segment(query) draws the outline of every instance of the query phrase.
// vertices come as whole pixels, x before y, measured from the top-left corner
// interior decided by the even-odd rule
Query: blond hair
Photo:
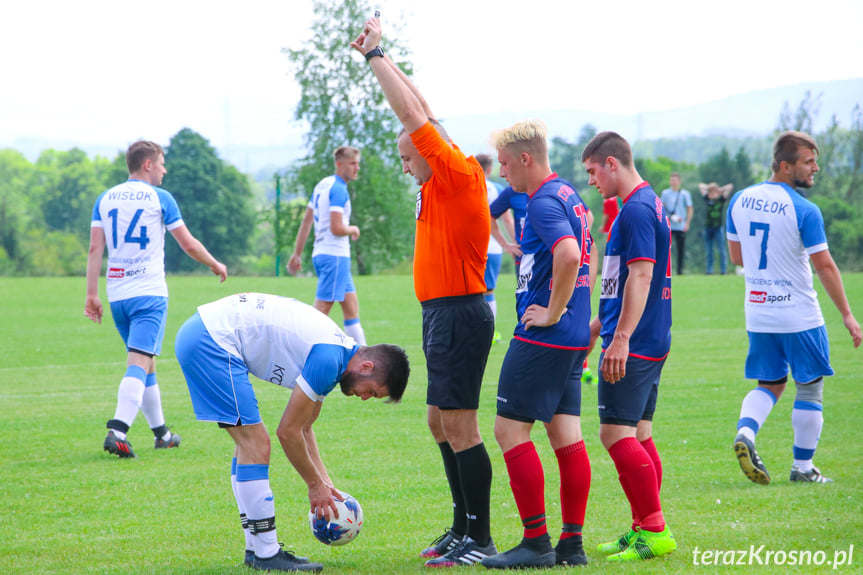
[[[493,147],[498,150],[509,148],[518,153],[526,152],[535,158],[548,159],[547,130],[545,123],[540,120],[529,120],[519,122],[507,128],[498,131],[493,134],[491,140]]]
[[[347,159],[352,159],[360,156],[360,152],[358,149],[348,146],[340,146],[334,151],[333,156],[336,163],[342,160]]]

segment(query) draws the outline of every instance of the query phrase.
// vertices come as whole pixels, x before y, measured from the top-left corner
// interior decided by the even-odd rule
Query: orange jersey
[[[422,187],[417,196],[415,249],[413,266],[415,291],[420,302],[442,297],[476,294],[486,291],[484,276],[491,223],[484,172],[474,157],[466,157],[457,146],[448,144],[431,124],[427,123],[409,136],[420,154],[430,165],[433,175]]]

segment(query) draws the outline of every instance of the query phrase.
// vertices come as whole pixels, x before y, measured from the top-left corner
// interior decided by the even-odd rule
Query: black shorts
[[[588,350],[575,350],[549,347],[529,343],[516,339],[512,339],[503,362],[499,382],[497,398],[497,414],[505,418],[531,423],[537,420],[549,422],[555,414],[580,415],[582,366]]]
[[[423,348],[426,359],[428,377],[427,404],[444,409],[478,409],[483,376],[494,333],[494,317],[482,294],[437,298],[422,303],[423,329]]]
[[[651,421],[655,412],[658,393],[658,387],[665,360],[650,360],[629,356],[626,363],[626,376],[613,384],[606,381],[600,369],[597,395],[600,423],[632,426],[636,427],[640,420]],[[600,367],[604,358],[604,352],[600,357]]]

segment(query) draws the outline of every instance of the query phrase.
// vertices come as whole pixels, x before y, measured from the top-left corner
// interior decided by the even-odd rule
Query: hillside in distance
[[[815,128],[817,132],[826,127],[835,114],[842,127],[850,127],[852,111],[858,102],[863,108],[863,78],[823,82],[807,82],[776,88],[749,92],[710,102],[676,109],[643,112],[638,114],[612,114],[570,109],[548,110],[518,110],[441,118],[454,141],[468,154],[491,153],[489,138],[492,132],[521,120],[539,118],[547,124],[551,138],[558,137],[575,143],[583,126],[589,124],[600,130],[615,130],[634,143],[721,135],[736,138],[768,136],[776,127],[786,102],[793,113],[809,92],[813,100],[820,96]],[[279,138],[261,137],[261,143],[245,143],[235,142],[216,146],[219,157],[259,180],[269,180],[276,171],[280,171],[303,156],[303,126],[295,124]],[[31,137],[7,137],[0,146],[16,149],[33,162],[46,149],[68,150],[73,147],[82,148],[90,157],[98,155],[112,159],[124,150],[115,143],[89,142]],[[212,139],[213,134],[201,133],[205,138]]]
[[[783,107],[787,103],[793,113],[809,91],[813,100],[820,95],[818,113],[815,124],[816,132],[824,129],[835,114],[841,126],[850,127],[853,107],[859,103],[863,108],[863,78],[825,82],[809,82],[741,94],[714,101],[682,108],[633,114],[613,114],[576,110],[547,110],[517,111],[443,118],[448,131],[459,146],[469,154],[488,150],[488,140],[492,132],[521,120],[537,118],[546,122],[551,137],[560,137],[575,142],[582,127],[589,123],[599,131],[611,130],[619,133],[631,141],[637,141],[719,135],[734,137],[761,136],[767,135],[777,127]]]

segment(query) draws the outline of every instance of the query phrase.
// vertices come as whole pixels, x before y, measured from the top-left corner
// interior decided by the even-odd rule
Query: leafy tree
[[[255,215],[252,203],[251,189],[247,178],[235,169],[218,158],[214,149],[206,138],[185,127],[172,138],[165,152],[167,174],[163,181],[163,187],[171,192],[180,207],[184,222],[194,236],[200,240],[215,257],[230,267],[246,254],[255,225]],[[166,245],[166,269],[170,271],[200,271],[201,266],[184,254],[176,242],[168,241]]]
[[[597,229],[601,222],[602,204],[601,198],[592,187],[588,186],[589,179],[583,167],[581,160],[581,155],[585,146],[598,132],[592,124],[585,124],[581,129],[575,142],[571,143],[563,138],[557,136],[552,139],[549,151],[549,161],[552,169],[562,178],[574,185],[579,194],[594,214],[601,214],[594,217],[594,228]]]
[[[740,147],[733,159],[725,147],[699,166],[700,181],[706,183],[715,182],[721,186],[729,183],[733,184],[735,190],[740,190],[754,183],[751,162],[744,148]]]
[[[127,180],[129,176],[126,160],[126,156],[124,151],[120,151],[109,163],[107,160],[98,162],[97,169],[98,175],[103,186],[106,190]]]
[[[104,189],[94,164],[80,148],[74,148],[68,151],[49,150],[42,152],[35,165],[34,178],[31,183],[33,195],[39,199],[45,222],[50,230],[73,233],[83,238],[89,236],[89,225],[93,203]]]
[[[807,91],[803,99],[798,106],[796,110],[792,113],[788,102],[786,101],[780,116],[777,132],[792,130],[813,134],[813,126],[821,106],[821,99],[823,95],[820,93],[813,98],[810,91]]]
[[[813,134],[819,147],[819,165],[822,171],[816,176],[814,189],[807,191],[807,196],[820,207],[824,218],[827,236],[832,255],[843,270],[863,270],[863,113],[858,102],[852,113],[852,121],[849,129],[842,128],[835,116],[823,133]],[[794,114],[790,114],[790,105],[786,102],[776,133],[790,128],[810,133],[819,108],[820,96],[814,100],[808,92]]]
[[[32,213],[28,199],[28,182],[31,177],[33,167],[23,155],[13,150],[0,150],[0,275],[12,274],[17,267],[17,261],[21,255],[21,243],[23,236],[31,221],[42,215]]]
[[[366,62],[348,44],[360,31],[372,9],[366,0],[315,0],[313,7],[316,18],[312,24],[313,36],[301,49],[283,49],[296,69],[295,77],[301,88],[301,97],[295,113],[296,119],[308,122],[309,130],[304,139],[308,153],[287,176],[288,192],[308,199],[315,184],[334,170],[332,153],[338,146],[347,145],[360,149],[362,153],[359,178],[348,186],[352,207],[352,222],[361,228],[361,238],[351,246],[359,274],[368,274],[390,267],[410,256],[413,245],[415,193],[401,174],[401,163],[394,140],[400,128]],[[387,19],[387,28],[393,30],[394,36],[382,39],[388,54],[409,76],[412,71],[409,65],[398,62],[411,54],[397,40],[401,26]],[[298,222],[292,219],[299,216],[291,210],[285,210],[280,227],[279,250],[292,246]]]

